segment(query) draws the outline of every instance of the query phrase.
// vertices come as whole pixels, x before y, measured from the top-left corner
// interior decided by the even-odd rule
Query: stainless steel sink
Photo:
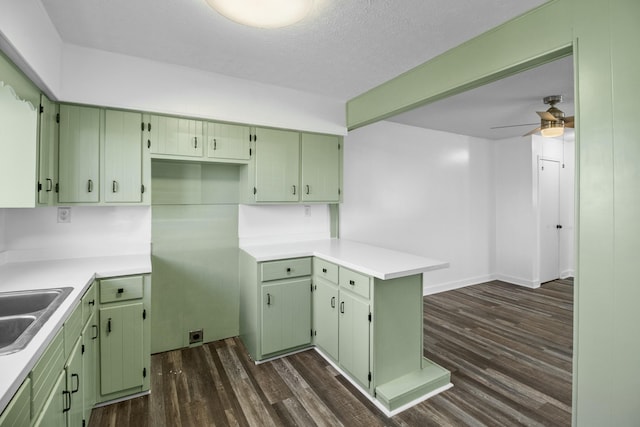
[[[0,355],[4,355],[19,351],[27,345],[39,330],[71,292],[73,288],[69,287],[60,288],[10,292],[0,292]]]

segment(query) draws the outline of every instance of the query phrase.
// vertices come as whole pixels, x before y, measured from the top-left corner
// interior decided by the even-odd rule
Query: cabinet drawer
[[[346,289],[368,299],[370,296],[370,280],[368,276],[353,271],[340,266],[339,271],[339,283],[341,288]]]
[[[311,275],[311,258],[297,258],[287,260],[273,261],[261,263],[261,281],[268,281],[296,277]]]
[[[64,326],[57,334],[34,367],[31,372],[32,394],[32,402],[31,411],[32,417],[37,416],[45,402],[58,377],[64,368],[65,361],[64,356]]]
[[[116,302],[143,298],[143,276],[128,276],[119,278],[105,279],[100,281],[100,302],[103,303]]]
[[[314,276],[321,277],[333,283],[338,284],[338,266],[334,264],[318,258],[314,258],[313,262],[313,266]]]

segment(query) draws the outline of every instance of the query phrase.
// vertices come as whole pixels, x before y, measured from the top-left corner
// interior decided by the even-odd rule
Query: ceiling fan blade
[[[531,135],[536,133],[542,130],[541,129],[539,126],[538,128],[536,128],[521,136],[523,136],[523,137]]]
[[[554,116],[550,113],[546,111],[542,112],[538,111],[536,112],[543,120],[552,121],[557,121],[556,117]]]
[[[564,121],[565,127],[572,128],[574,128],[575,121],[574,120],[574,116],[568,116],[570,117],[565,117]]]
[[[536,125],[539,123],[535,122],[537,123],[529,123],[523,124],[509,125],[492,127],[489,129],[496,129],[507,128],[523,126],[529,126]]]

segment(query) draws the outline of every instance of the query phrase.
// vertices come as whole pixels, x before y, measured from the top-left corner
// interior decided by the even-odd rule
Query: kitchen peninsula
[[[312,241],[241,247],[239,267],[240,295],[240,336],[253,360],[258,363],[298,351],[313,347],[388,416],[393,415],[450,387],[450,372],[423,357],[423,342],[422,273],[447,267],[449,263],[342,239],[329,239]]]

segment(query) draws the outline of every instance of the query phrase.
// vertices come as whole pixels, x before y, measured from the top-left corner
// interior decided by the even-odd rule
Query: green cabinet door
[[[250,128],[246,126],[209,122],[207,125],[207,157],[217,159],[240,160],[249,160],[250,156],[249,150],[250,148]]]
[[[298,132],[256,128],[255,184],[255,201],[260,202],[296,202],[300,199],[299,176],[299,153],[300,145]]]
[[[310,278],[301,278],[273,284],[262,285],[261,289],[262,305],[262,318],[261,331],[262,355],[273,353],[300,346],[310,343],[311,306],[310,287]]]
[[[205,143],[203,122],[195,120],[163,116],[150,116],[149,121],[149,142],[151,153],[195,157],[202,157],[203,153],[203,148]]]
[[[93,202],[99,202],[100,124],[100,110],[96,108],[84,107],[69,105],[60,105],[59,139],[59,194],[58,199],[60,203]]]
[[[56,186],[58,182],[58,125],[56,119],[59,109],[58,105],[52,102],[45,96],[41,94],[41,106],[39,120],[39,142],[38,165],[38,203],[48,205],[54,205],[57,201],[57,197]]]
[[[66,385],[67,395],[69,399],[69,404],[67,414],[67,422],[69,427],[83,427],[83,376],[82,365],[83,361],[82,352],[82,340],[78,338],[73,348],[71,355],[68,360],[66,366]]]
[[[110,110],[106,110],[105,119],[104,166],[104,202],[141,202],[142,198],[142,136],[141,127],[142,115],[138,113]]]
[[[86,422],[88,422],[92,409],[97,400],[96,394],[97,374],[96,368],[97,360],[97,342],[98,334],[97,315],[91,314],[81,334],[83,354],[82,355],[82,419]]]
[[[143,370],[144,366],[143,351],[143,302],[128,304],[123,304],[99,309],[100,325],[100,386],[101,394],[105,395],[143,385]]]
[[[302,175],[302,201],[317,202],[338,202],[340,198],[339,190],[340,184],[340,156],[339,137],[328,135],[307,134],[303,133],[301,137],[302,145],[302,155],[301,159]]]
[[[31,414],[30,410],[31,406],[31,382],[30,378],[27,378],[20,387],[0,416],[0,427],[30,426]]]
[[[314,338],[315,344],[334,360],[338,360],[338,287],[320,278],[314,278],[314,284],[313,307],[313,322]]]
[[[359,382],[366,387],[368,387],[370,337],[369,333],[370,329],[369,314],[370,312],[369,303],[351,295],[348,292],[340,291],[339,318],[339,361],[341,366],[346,370]]]
[[[67,413],[69,409],[70,399],[70,395],[66,388],[66,371],[62,370],[57,378],[53,389],[48,396],[39,415],[33,425],[35,427],[66,427],[67,423]]]

